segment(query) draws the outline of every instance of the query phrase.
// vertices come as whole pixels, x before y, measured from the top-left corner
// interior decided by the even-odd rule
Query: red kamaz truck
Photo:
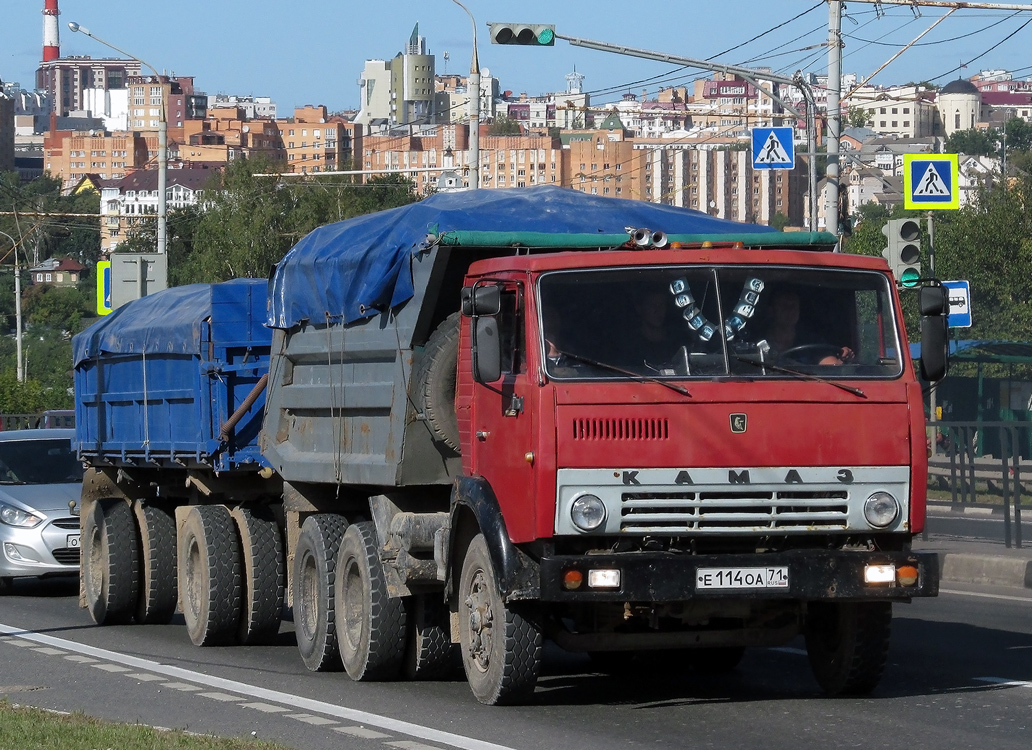
[[[167,621],[178,601],[197,645],[254,642],[277,632],[286,596],[303,662],[312,670],[345,669],[352,679],[432,678],[447,672],[457,646],[475,698],[489,704],[520,701],[535,689],[544,639],[593,656],[604,669],[629,664],[642,652],[662,652],[672,668],[733,669],[746,647],[784,644],[802,633],[817,682],[830,694],[873,690],[886,662],[892,604],[938,593],[937,558],[910,549],[924,523],[926,480],[925,425],[919,374],[909,354],[897,289],[883,260],[836,253],[830,235],[779,233],[685,210],[546,187],[436,195],[417,204],[321,228],[302,240],[276,268],[269,283],[267,325],[255,325],[258,304],[219,305],[227,295],[259,299],[255,286],[201,288],[212,304],[191,303],[183,321],[171,320],[160,295],[130,304],[76,339],[77,428],[80,454],[91,466],[82,494],[83,601],[97,622]],[[945,296],[931,282],[918,290],[925,381],[945,374]]]

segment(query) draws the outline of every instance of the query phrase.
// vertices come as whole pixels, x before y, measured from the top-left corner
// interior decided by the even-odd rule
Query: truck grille
[[[631,441],[654,440],[665,440],[669,438],[668,419],[659,418],[581,418],[573,420],[573,440],[624,440]]]
[[[848,496],[846,491],[766,491],[743,490],[730,491],[623,493],[621,503],[621,531],[636,533],[672,533],[698,531],[720,532],[809,530],[842,530],[847,528]]]

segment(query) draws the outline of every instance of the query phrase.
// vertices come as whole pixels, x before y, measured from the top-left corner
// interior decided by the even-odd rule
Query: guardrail
[[[25,414],[0,414],[0,431],[35,429],[45,427],[56,427],[71,428],[75,426],[74,411],[70,410],[56,410],[41,413]]]
[[[951,493],[952,506],[956,509],[977,504],[979,493],[1001,497],[1006,547],[1022,547],[1021,500],[1023,494],[1028,494],[1021,482],[1022,473],[1032,477],[1032,422],[1008,421],[941,421],[928,424],[933,430],[934,438],[930,445],[929,470],[929,487],[943,488],[946,483]],[[980,493],[982,485],[986,491]]]

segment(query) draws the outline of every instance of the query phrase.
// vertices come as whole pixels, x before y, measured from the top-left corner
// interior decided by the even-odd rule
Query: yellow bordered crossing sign
[[[904,208],[909,209],[959,209],[959,163],[957,154],[904,154]]]

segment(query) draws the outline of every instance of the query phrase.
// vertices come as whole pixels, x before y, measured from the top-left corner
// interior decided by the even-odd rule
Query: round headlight
[[[590,494],[586,494],[575,498],[570,510],[572,522],[580,529],[584,531],[593,531],[603,524],[606,518],[606,507],[599,497]]]
[[[874,492],[866,501],[864,505],[864,514],[867,521],[872,527],[883,528],[887,527],[895,521],[900,511],[899,502],[890,494],[886,492]]]

